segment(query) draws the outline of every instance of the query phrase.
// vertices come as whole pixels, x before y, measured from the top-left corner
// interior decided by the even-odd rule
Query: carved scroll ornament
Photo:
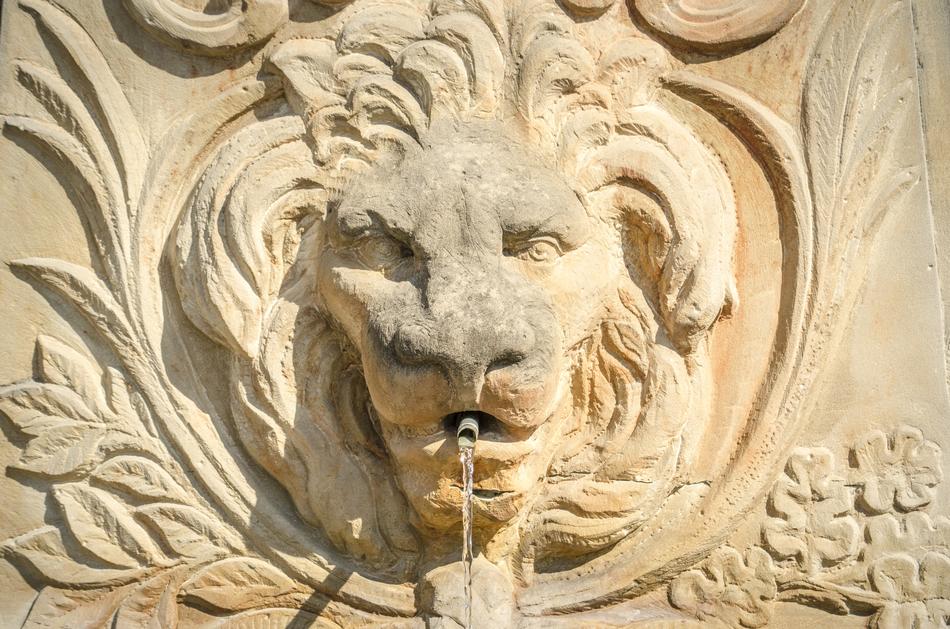
[[[226,10],[217,13],[201,11],[184,6],[172,0],[124,0],[129,12],[149,31],[159,36],[179,43],[191,50],[204,53],[225,54],[239,48],[258,43],[271,37],[288,19],[288,0],[248,0],[230,3]]]
[[[636,9],[650,25],[670,41],[677,44],[698,46],[703,49],[714,50],[757,43],[784,27],[801,7],[805,0],[635,0]],[[156,35],[179,43],[193,52],[209,54],[222,54],[267,40],[288,21],[288,0],[258,0],[232,1],[225,10],[217,12],[202,11],[187,7],[173,0],[124,0],[129,11],[148,30]],[[599,16],[615,4],[615,0],[567,0],[563,3],[575,16]],[[309,0],[324,6],[341,8],[353,0]]]
[[[650,25],[671,42],[684,46],[691,46],[704,50],[717,50],[758,43],[785,26],[804,4],[804,0],[633,0],[637,10]]]

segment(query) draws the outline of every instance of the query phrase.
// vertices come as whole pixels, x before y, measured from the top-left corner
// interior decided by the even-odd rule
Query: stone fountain
[[[947,282],[941,209],[948,199],[939,121],[948,92],[939,72],[949,8],[904,0],[184,0],[9,0],[0,20],[0,156],[7,175],[0,184],[4,362],[0,390],[0,496],[12,514],[0,527],[2,627],[665,627],[945,626],[950,612],[950,505],[941,488],[948,414],[941,284]]]

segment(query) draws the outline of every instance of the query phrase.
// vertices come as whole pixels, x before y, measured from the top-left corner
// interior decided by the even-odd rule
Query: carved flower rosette
[[[670,584],[670,602],[700,618],[712,617],[734,627],[766,627],[775,602],[797,602],[842,615],[852,613],[870,616],[870,627],[940,627],[947,617],[950,570],[950,520],[944,516],[933,517],[926,513],[942,475],[934,465],[941,452],[937,444],[925,440],[918,429],[902,425],[889,435],[876,431],[850,448],[851,466],[841,468],[827,448],[797,448],[789,458],[784,472],[770,492],[766,517],[761,529],[761,545],[748,548],[744,564],[740,551],[727,545],[717,550],[698,567],[680,575]],[[892,492],[887,506],[872,507],[883,482],[904,486],[917,485],[918,498],[910,508],[903,507]]]

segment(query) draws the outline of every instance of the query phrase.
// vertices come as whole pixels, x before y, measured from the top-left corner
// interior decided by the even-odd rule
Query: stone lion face
[[[434,134],[423,146],[400,160],[384,164],[353,181],[340,203],[333,205],[326,222],[327,243],[319,264],[318,290],[331,317],[338,322],[358,352],[380,432],[405,495],[427,525],[441,527],[456,523],[460,516],[459,466],[453,416],[465,410],[482,412],[482,431],[475,452],[476,513],[500,522],[515,516],[545,473],[565,428],[570,350],[590,335],[603,316],[602,308],[622,266],[603,223],[590,216],[573,190],[545,163],[513,135],[483,125],[476,129],[448,128]]]
[[[714,324],[736,303],[731,267],[736,215],[730,180],[718,159],[657,95],[671,60],[661,46],[637,35],[589,48],[560,22],[559,4],[550,2],[493,26],[450,3],[398,9],[373,6],[342,14],[333,34],[289,39],[267,53],[271,69],[283,84],[283,99],[225,143],[211,161],[180,222],[172,265],[184,311],[197,327],[231,353],[230,400],[236,434],[252,459],[285,488],[298,513],[347,555],[387,570],[407,558],[442,552],[431,544],[461,520],[460,466],[455,435],[457,413],[481,412],[482,432],[475,450],[476,531],[495,548],[531,549],[530,561],[542,559],[545,548],[581,555],[611,545],[648,520],[687,478],[708,402],[707,337]]]

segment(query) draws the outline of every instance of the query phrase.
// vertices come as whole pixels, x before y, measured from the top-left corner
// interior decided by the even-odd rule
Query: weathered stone
[[[942,482],[949,451],[946,346],[939,288],[950,276],[937,261],[947,207],[939,105],[947,95],[938,46],[950,37],[950,11],[913,0],[391,0],[131,0],[100,2],[13,0],[2,5],[0,184],[4,364],[0,366],[0,499],[12,508],[0,524],[0,616],[3,626],[320,626],[455,627],[464,624],[461,475],[455,429],[459,412],[479,414],[474,460],[473,626],[480,627],[945,626],[950,616],[950,499]]]

